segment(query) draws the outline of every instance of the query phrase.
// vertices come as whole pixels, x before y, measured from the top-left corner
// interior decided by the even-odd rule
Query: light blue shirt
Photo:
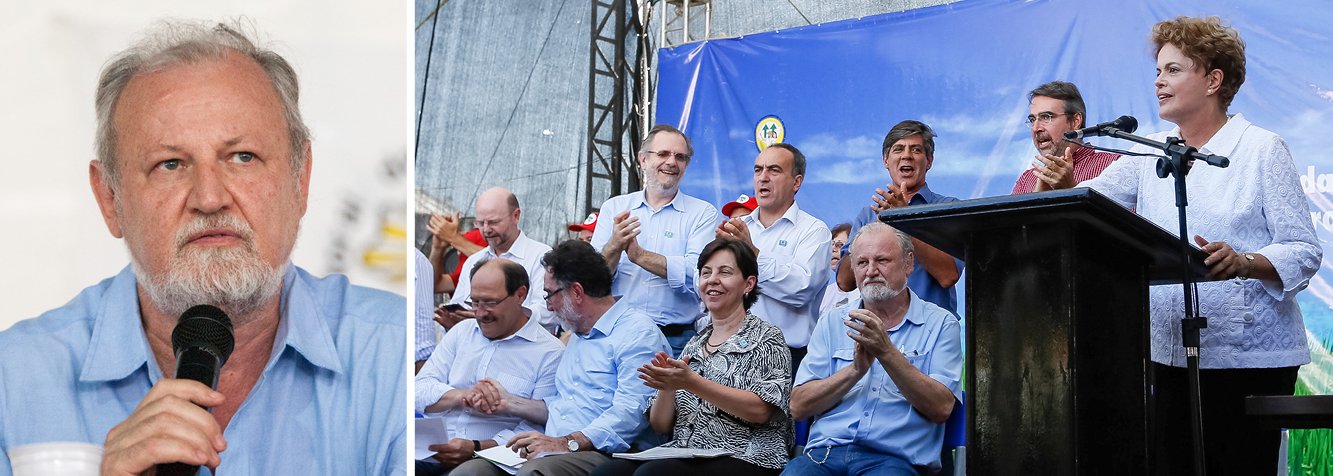
[[[670,352],[665,337],[652,321],[624,300],[620,300],[603,314],[586,336],[576,333],[572,335],[556,373],[557,395],[546,400],[549,414],[545,434],[552,436],[564,436],[578,431],[589,439],[596,449],[605,452],[624,452],[648,425],[645,416],[650,395],[657,392],[639,380],[637,369],[650,361],[657,352]]]
[[[919,258],[919,254],[914,255],[914,267],[908,278],[908,287],[925,300],[952,312],[957,312],[957,287],[962,285],[961,276],[964,263],[960,260],[954,257],[954,265],[960,276],[960,280],[953,286],[945,288],[930,274]],[[878,221],[879,215],[870,208],[865,206],[858,214],[853,221],[848,240],[843,249],[844,259],[848,259],[850,248],[854,238],[861,227],[871,222]],[[927,185],[923,185],[921,189],[909,200],[908,206],[924,204],[930,204],[954,202],[960,199],[935,193]]]
[[[217,474],[405,475],[406,302],[401,296],[351,285],[340,275],[318,278],[293,266],[284,276],[281,298],[281,317],[271,355],[262,375],[223,433],[227,443]],[[152,354],[140,320],[135,278],[128,266],[116,276],[86,289],[64,306],[0,332],[0,475],[9,476],[12,470],[5,452],[17,446],[40,442],[71,441],[104,444],[107,431],[127,418],[163,374]]]
[[[806,449],[854,444],[904,459],[914,465],[938,466],[945,425],[930,422],[912,407],[881,365],[876,362],[833,408],[817,417],[811,427]],[[918,370],[944,385],[961,401],[960,377],[962,362],[959,321],[953,314],[920,298],[909,289],[911,300],[903,321],[888,331],[890,340]],[[847,334],[849,328],[843,324],[850,310],[863,307],[859,299],[855,304],[836,308],[823,315],[817,324],[806,356],[801,363],[794,380],[796,387],[812,380],[828,378],[839,370],[852,365],[856,344]]]
[[[415,378],[415,410],[424,413],[426,407],[433,405],[448,391],[456,389],[470,389],[483,378],[492,378],[511,394],[522,398],[543,400],[555,395],[555,372],[565,345],[547,331],[534,319],[529,318],[519,330],[504,339],[491,340],[482,333],[475,319],[466,319],[449,330]],[[450,438],[460,438],[472,440],[492,439],[503,445],[516,433],[530,430],[542,431],[544,422],[533,422],[511,415],[488,415],[465,407],[442,412]]]
[[[612,294],[645,313],[659,326],[674,324],[692,324],[704,313],[695,286],[695,273],[698,257],[703,248],[715,238],[715,230],[720,222],[720,215],[711,204],[678,192],[672,201],[655,211],[645,202],[645,193],[640,191],[614,197],[606,201],[600,209],[603,225],[596,228],[591,243],[599,253],[611,239],[614,229],[614,217],[627,210],[641,221],[637,243],[644,249],[664,256],[666,261],[666,278],[660,277],[635,264],[623,252],[618,264],[612,286]]]

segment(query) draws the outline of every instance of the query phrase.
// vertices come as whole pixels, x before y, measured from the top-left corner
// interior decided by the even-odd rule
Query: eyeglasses
[[[544,301],[549,302],[549,300],[553,298],[558,294],[567,288],[562,287],[554,291],[545,292],[547,293],[543,296]]]
[[[470,297],[466,300],[466,304],[473,310],[492,310],[514,295],[510,294],[502,299],[494,301],[486,301],[476,300]]]
[[[1035,116],[1031,115],[1027,115],[1025,122],[1031,127],[1039,124],[1043,126],[1047,126],[1051,124],[1056,117],[1068,115],[1063,113],[1059,114],[1048,112],[1042,112]]]
[[[651,150],[644,150],[643,153],[655,155],[660,159],[664,159],[674,156],[677,161],[686,162],[690,160],[691,156],[686,154],[662,150],[655,151]]]

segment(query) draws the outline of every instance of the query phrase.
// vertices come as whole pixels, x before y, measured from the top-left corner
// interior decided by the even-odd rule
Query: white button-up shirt
[[[1240,253],[1255,252],[1269,259],[1279,275],[1280,282],[1235,279],[1198,284],[1201,315],[1208,317],[1208,327],[1201,330],[1201,367],[1206,368],[1269,368],[1301,365],[1310,362],[1303,319],[1294,295],[1306,288],[1320,265],[1322,254],[1309,213],[1309,206],[1285,141],[1279,135],[1251,124],[1237,113],[1199,150],[1230,158],[1230,167],[1218,168],[1196,161],[1186,179],[1188,232],[1211,241],[1225,241]],[[1178,226],[1173,178],[1157,178],[1154,158],[1126,156],[1111,164],[1099,177],[1079,184],[1095,189],[1175,234]],[[1152,361],[1185,367],[1180,328],[1184,307],[1180,284],[1153,286],[1150,291]],[[1158,141],[1180,136],[1179,128],[1147,136]],[[1143,146],[1136,146],[1132,151],[1162,153]]]
[[[553,248],[526,237],[521,231],[518,237],[508,251],[497,256],[493,248],[489,246],[469,257],[462,271],[455,291],[449,303],[463,303],[470,295],[471,277],[472,271],[478,264],[495,257],[511,260],[521,265],[527,270],[529,278],[528,295],[523,304],[546,330],[552,334],[558,330],[558,324],[554,315],[548,311],[542,298],[545,269],[541,264],[542,257]]]
[[[753,314],[778,326],[781,330],[789,347],[806,347],[819,315],[819,308],[830,274],[829,259],[831,252],[831,232],[824,222],[801,210],[794,201],[786,212],[767,228],[759,221],[758,211],[742,218],[749,230],[753,243],[760,251],[758,255],[758,299],[750,309]]]
[[[445,335],[415,379],[415,409],[421,413],[450,390],[472,388],[483,378],[488,377],[500,383],[510,394],[529,399],[542,400],[556,395],[555,375],[565,345],[531,319],[512,335],[504,339],[492,340],[483,335],[474,318],[459,323]],[[502,445],[516,433],[529,430],[542,431],[545,422],[531,422],[515,416],[486,414],[464,407],[443,412],[449,437],[475,440],[492,439]]]
[[[715,233],[719,215],[715,207],[699,199],[678,192],[672,201],[657,210],[646,204],[644,191],[611,197],[600,209],[602,225],[597,227],[591,241],[592,246],[600,252],[611,239],[614,229],[614,217],[627,210],[640,220],[640,232],[636,239],[642,249],[664,256],[666,264],[666,278],[660,277],[631,262],[623,251],[614,276],[611,292],[614,296],[649,315],[658,326],[674,324],[693,324],[702,313],[702,306],[694,283],[698,257],[703,248],[716,237]]]

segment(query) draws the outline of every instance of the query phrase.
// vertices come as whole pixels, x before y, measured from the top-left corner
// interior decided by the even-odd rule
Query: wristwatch
[[[1248,279],[1253,267],[1255,258],[1252,253],[1242,253],[1241,256],[1243,256],[1247,264],[1245,272],[1242,274],[1238,274],[1238,277],[1242,280]]]
[[[567,442],[567,449],[571,452],[575,452],[579,451],[580,446],[577,440],[570,436],[566,436]]]

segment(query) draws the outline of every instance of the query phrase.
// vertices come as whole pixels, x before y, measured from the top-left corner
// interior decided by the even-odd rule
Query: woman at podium
[[[1147,136],[1159,142],[1175,136],[1204,153],[1229,157],[1230,167],[1221,168],[1195,162],[1187,174],[1188,232],[1207,255],[1210,281],[1197,284],[1198,315],[1207,317],[1207,328],[1201,330],[1200,365],[1205,448],[1208,474],[1274,474],[1278,465],[1279,431],[1261,428],[1244,416],[1244,398],[1249,395],[1292,395],[1299,366],[1310,362],[1303,319],[1294,295],[1307,287],[1322,258],[1306,199],[1286,143],[1280,136],[1249,122],[1243,115],[1228,111],[1247,74],[1244,43],[1238,32],[1217,18],[1182,17],[1157,23],[1152,30],[1157,74],[1153,84],[1161,118],[1177,127]],[[1192,474],[1193,457],[1186,365],[1181,329],[1185,304],[1179,284],[1150,288],[1150,347],[1155,382],[1152,403],[1156,418],[1154,447],[1167,464],[1156,467],[1158,474]],[[1124,156],[1098,176],[1079,185],[1093,188],[1168,230],[1179,229],[1173,178],[1157,178],[1155,158]],[[1139,145],[1133,152],[1162,153]]]

